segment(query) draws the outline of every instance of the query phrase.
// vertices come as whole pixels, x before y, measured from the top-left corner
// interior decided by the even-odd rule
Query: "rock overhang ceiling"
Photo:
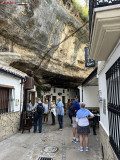
[[[68,88],[73,88],[79,86],[84,79],[90,74],[93,69],[85,68],[84,49],[85,46],[88,45],[89,38],[88,37],[88,30],[87,26],[84,27],[72,37],[71,37],[59,46],[54,47],[75,31],[82,26],[84,22],[80,18],[71,1],[69,0],[64,4],[62,0],[59,1],[55,0],[35,0],[30,2],[29,6],[5,5],[0,5],[0,63],[6,63],[26,73],[30,76],[34,76],[36,84],[51,84],[52,86]]]

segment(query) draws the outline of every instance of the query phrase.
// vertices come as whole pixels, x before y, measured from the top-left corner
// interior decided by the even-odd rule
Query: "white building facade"
[[[97,62],[98,62],[98,76],[99,96],[100,118],[100,123],[99,127],[100,135],[100,139],[101,149],[103,157],[104,160],[119,160],[120,158],[120,103],[120,8],[120,1],[100,1],[95,0],[90,2],[90,37],[90,57]]]
[[[100,95],[101,100],[99,104],[100,106],[100,122],[101,140],[101,144],[106,151],[105,153],[104,151],[104,157],[112,157],[113,159],[117,159],[116,153],[115,155],[113,151],[111,153],[110,149],[114,150],[114,149],[111,143],[115,143],[113,144],[117,146],[116,147],[120,148],[120,141],[119,143],[120,137],[120,131],[119,133],[120,126],[118,125],[120,122],[119,115],[117,107],[119,107],[120,105],[120,40],[119,42],[103,66],[103,62],[99,62],[98,68],[99,70],[98,74],[99,84],[99,89]],[[116,63],[118,64],[118,68],[116,67],[113,72],[114,72],[108,80],[107,78],[107,74],[110,70]],[[104,140],[105,136],[107,141]],[[103,136],[102,132],[103,134],[104,132],[104,138]],[[116,69],[116,74],[115,72]],[[110,154],[113,153],[112,155]],[[110,140],[110,144],[109,142]]]
[[[79,87],[80,93],[80,102],[84,102],[86,106],[86,108],[90,109],[91,111],[94,110],[99,111],[98,95],[98,83],[97,72],[97,68],[95,68],[87,78],[82,82],[82,86]]]
[[[60,98],[61,98],[62,102],[66,105],[68,101],[69,98],[70,100],[75,98],[78,97],[79,97],[79,90],[77,89],[71,89],[57,88],[50,88],[52,89],[48,92],[44,92],[46,93],[42,92],[42,94],[44,97],[47,96],[51,96],[51,101],[55,100],[53,101],[57,102],[57,99]]]
[[[0,133],[0,141],[18,132],[20,120],[20,109],[22,112],[23,102],[23,83],[27,75],[24,73],[11,67],[10,67],[3,65],[0,64],[0,122],[1,126]]]
[[[87,108],[99,108],[98,97],[98,86],[82,86],[84,87],[79,87],[80,91],[80,102],[84,102]]]

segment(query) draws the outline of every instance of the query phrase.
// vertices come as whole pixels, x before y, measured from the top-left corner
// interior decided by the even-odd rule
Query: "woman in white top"
[[[52,102],[51,103],[51,107],[50,105],[51,109],[51,113],[52,121],[52,125],[55,125],[55,121],[56,111],[56,106],[54,101]]]
[[[43,102],[44,112],[44,121],[48,122],[49,109],[48,106],[48,100],[46,99],[44,104]]]
[[[82,151],[83,151],[83,136],[85,136],[86,151],[90,150],[89,149],[88,146],[88,135],[90,132],[89,124],[89,120],[87,119],[90,119],[94,117],[94,115],[87,109],[85,109],[85,105],[84,103],[80,103],[80,111],[79,109],[76,116],[77,130],[78,135],[79,133],[80,139],[80,145],[79,150]]]

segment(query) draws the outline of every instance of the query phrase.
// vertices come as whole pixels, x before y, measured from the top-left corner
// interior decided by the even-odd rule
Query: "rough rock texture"
[[[109,137],[104,129],[100,123],[99,122],[99,126],[100,140],[101,149],[103,156],[104,160],[118,160],[118,159],[115,154],[111,146],[109,141]]]
[[[83,80],[88,76],[93,69],[89,69],[85,68],[84,52],[84,48],[88,43],[88,30],[87,26],[83,27],[80,31],[59,45],[58,44],[75,31],[83,25],[83,23],[73,5],[72,0],[32,0],[29,5],[25,6],[21,6],[14,4],[2,4],[0,7],[0,63],[6,63],[34,77],[37,84],[51,84],[52,86],[63,87],[67,88],[68,87],[72,88],[80,85]]]
[[[0,141],[1,141],[9,137],[18,132],[20,119],[20,112],[13,112],[15,113],[11,113],[7,114],[8,113],[4,114],[1,114],[0,117]]]

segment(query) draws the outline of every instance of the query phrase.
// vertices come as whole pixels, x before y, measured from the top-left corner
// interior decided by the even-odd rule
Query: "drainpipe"
[[[22,102],[23,97],[22,99],[23,96],[21,95],[23,94],[22,89],[24,81],[23,77],[21,80],[21,84],[20,82],[21,86],[20,95],[20,114],[21,114]]]
[[[22,89],[25,79],[22,78],[21,81],[20,85],[21,84],[20,98],[20,124],[19,129],[21,132],[22,126],[22,120],[23,116],[21,112],[22,105],[23,95],[23,91],[22,93],[23,87]]]

